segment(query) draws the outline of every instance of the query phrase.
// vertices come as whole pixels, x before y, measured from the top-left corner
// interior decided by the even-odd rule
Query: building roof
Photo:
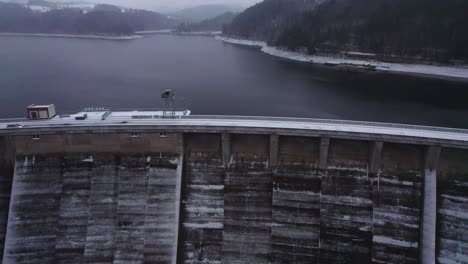
[[[28,106],[28,109],[33,109],[44,108],[48,108],[55,105],[52,104],[46,105],[37,105],[33,104],[33,105]]]

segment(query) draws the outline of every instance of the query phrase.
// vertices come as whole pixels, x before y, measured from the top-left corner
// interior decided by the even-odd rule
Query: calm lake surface
[[[0,37],[0,118],[21,117],[25,116],[25,107],[31,104],[55,103],[59,113],[71,112],[87,107],[134,108],[161,108],[160,93],[166,89],[173,89],[177,94],[177,107],[188,107],[195,115],[242,115],[302,117],[390,122],[468,128],[468,82],[455,82],[376,73],[362,74],[347,74],[322,67],[289,61],[264,54],[254,48],[226,44],[209,37],[154,35],[131,41],[115,41],[55,38]]]

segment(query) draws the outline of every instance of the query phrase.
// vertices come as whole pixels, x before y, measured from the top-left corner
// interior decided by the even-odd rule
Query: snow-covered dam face
[[[252,133],[158,132],[136,132],[74,134],[60,133],[40,136],[22,135],[0,137],[0,262],[5,264],[16,263],[307,263],[428,263],[433,260],[439,263],[464,263],[468,261],[468,149],[434,145],[430,140],[427,145],[380,141],[322,136],[274,135],[253,129]]]

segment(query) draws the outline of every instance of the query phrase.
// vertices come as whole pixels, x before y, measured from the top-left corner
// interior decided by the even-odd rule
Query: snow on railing
[[[29,121],[29,119],[25,118],[12,118],[8,119],[0,119],[0,123],[13,123],[18,122]]]

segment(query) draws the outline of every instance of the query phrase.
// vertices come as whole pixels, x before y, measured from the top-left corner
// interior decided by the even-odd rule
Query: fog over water
[[[178,107],[189,107],[195,115],[253,115],[345,119],[418,124],[468,128],[468,84],[382,74],[348,74],[332,71],[325,67],[308,65],[280,59],[261,53],[257,49],[226,44],[208,37],[157,35],[130,41],[112,41],[77,39],[12,37],[0,37],[0,103],[0,118],[24,117],[25,107],[31,104],[55,103],[59,112],[72,112],[84,107],[97,106],[116,108],[138,108],[161,107],[160,93],[168,88],[176,90]]]

